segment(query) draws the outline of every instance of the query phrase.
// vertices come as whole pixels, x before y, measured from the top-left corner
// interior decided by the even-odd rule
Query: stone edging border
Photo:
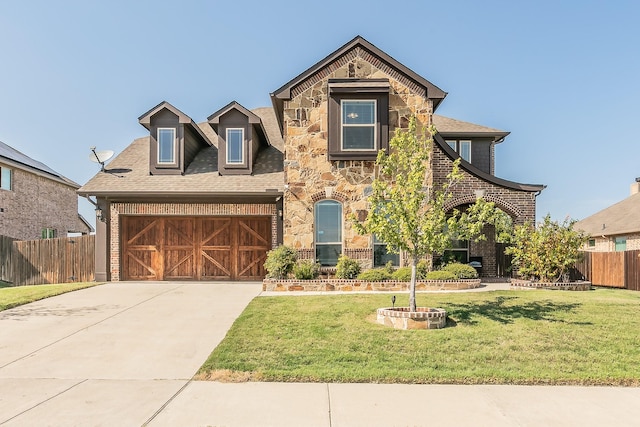
[[[592,283],[587,281],[569,282],[534,282],[527,280],[511,279],[510,286],[514,288],[541,289],[559,290],[578,291],[586,291],[591,290]]]
[[[308,280],[286,279],[263,279],[263,291],[336,291],[350,292],[357,291],[383,291],[392,292],[409,290],[409,282],[391,280],[381,281],[370,281],[355,279],[324,279]],[[419,280],[416,285],[416,290],[461,290],[474,289],[480,287],[481,279],[461,279],[459,280],[444,281],[438,280]]]

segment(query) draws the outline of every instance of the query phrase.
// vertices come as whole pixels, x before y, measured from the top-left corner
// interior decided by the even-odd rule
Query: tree
[[[459,168],[459,158],[453,164],[453,168],[443,185],[430,187],[431,171],[429,160],[433,140],[431,136],[435,131],[434,129],[418,131],[415,117],[412,117],[406,130],[397,130],[393,138],[389,141],[390,152],[380,151],[376,160],[377,174],[372,184],[372,193],[368,199],[370,209],[364,222],[359,222],[352,217],[356,230],[361,234],[373,234],[386,243],[390,253],[406,253],[411,260],[410,311],[416,311],[415,289],[416,285],[416,268],[418,261],[428,255],[441,254],[450,247],[451,241],[455,239],[462,240],[481,239],[483,225],[494,221],[499,212],[492,203],[479,198],[465,211],[454,210],[449,213],[445,211],[446,203],[452,199],[451,191],[454,184],[462,179],[462,173]]]
[[[561,223],[552,220],[548,213],[542,222],[536,227],[529,223],[515,227],[511,246],[506,249],[505,253],[513,255],[513,263],[518,269],[520,276],[542,281],[559,281],[580,258],[579,249],[588,241],[588,236],[583,232],[572,228],[577,221],[567,218]]]

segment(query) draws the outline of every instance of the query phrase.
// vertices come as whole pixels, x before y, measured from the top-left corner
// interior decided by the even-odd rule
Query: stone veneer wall
[[[278,247],[277,236],[277,209],[275,204],[226,204],[204,203],[112,203],[110,207],[110,258],[109,258],[111,281],[120,281],[120,260],[121,256],[120,249],[120,215],[170,216],[271,216],[272,242],[272,248]]]
[[[293,98],[284,104],[285,182],[289,188],[284,197],[284,244],[296,249],[300,258],[315,258],[314,243],[314,203],[324,199],[333,199],[341,202],[343,207],[343,253],[360,261],[363,267],[371,267],[373,260],[372,237],[358,235],[348,219],[350,214],[365,214],[368,209],[366,198],[370,192],[375,170],[375,161],[328,161],[327,155],[328,145],[328,78],[388,78],[390,82],[389,107],[389,131],[391,137],[397,128],[406,128],[411,115],[416,115],[419,125],[431,125],[432,102],[425,98],[424,90],[364,50],[357,47],[292,89]]]
[[[76,193],[76,188],[14,167],[9,167],[12,171],[12,190],[0,190],[0,206],[3,210],[0,214],[0,234],[19,240],[32,240],[41,238],[43,228],[55,228],[57,237],[66,237],[68,231],[78,231],[78,197]]]

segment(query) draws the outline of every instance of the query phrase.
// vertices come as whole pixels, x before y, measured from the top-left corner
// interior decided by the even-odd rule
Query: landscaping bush
[[[292,270],[296,263],[297,256],[295,251],[291,248],[283,245],[277,248],[272,250],[267,253],[267,257],[264,266],[267,271],[267,278],[285,279]]]
[[[359,263],[345,255],[340,255],[336,267],[336,273],[335,277],[339,279],[353,279],[357,277],[361,270]]]
[[[399,281],[403,281],[407,282],[411,280],[411,267],[410,266],[406,267],[402,267],[396,270],[393,274],[392,278]],[[424,260],[418,261],[416,274],[417,280],[424,280],[427,274],[428,270],[428,263]]]
[[[392,275],[386,267],[381,268],[377,268],[366,270],[360,273],[357,277],[358,279],[370,281],[381,281],[388,280],[392,279]]]
[[[318,263],[311,260],[301,260],[294,266],[293,271],[294,277],[299,280],[312,280],[318,278],[320,271],[320,266]]]
[[[469,265],[455,262],[457,263],[451,263],[444,266],[441,270],[450,272],[454,274],[458,279],[474,279],[478,277],[478,273],[474,268]]]
[[[451,272],[443,270],[436,270],[427,273],[426,278],[428,280],[456,280],[457,278],[455,274]]]

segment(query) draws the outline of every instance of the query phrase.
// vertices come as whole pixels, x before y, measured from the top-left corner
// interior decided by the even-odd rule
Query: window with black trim
[[[323,200],[316,203],[314,212],[315,234],[315,255],[318,262],[323,266],[335,266],[342,251],[342,206],[339,202],[332,200]]]
[[[227,164],[244,164],[244,128],[228,128],[226,131],[226,140],[227,144],[226,151],[226,160]]]
[[[2,166],[0,168],[0,189],[7,190],[12,190],[13,186],[12,185],[12,180],[13,176],[12,169]]]
[[[393,266],[400,266],[400,258],[399,254],[395,254],[388,251],[388,245],[384,242],[374,235],[374,267],[385,266],[390,262],[391,262]]]
[[[471,163],[471,140],[452,140],[448,139],[446,141],[449,146],[455,151],[459,154],[462,159],[470,163]]]
[[[157,159],[158,165],[167,164],[176,164],[176,128],[157,128],[157,140],[158,144]]]
[[[329,128],[328,133],[328,154],[329,160],[375,160],[380,149],[388,149],[389,131],[388,121],[389,113],[389,94],[390,88],[388,79],[330,79],[328,85],[329,90],[328,109]]]

